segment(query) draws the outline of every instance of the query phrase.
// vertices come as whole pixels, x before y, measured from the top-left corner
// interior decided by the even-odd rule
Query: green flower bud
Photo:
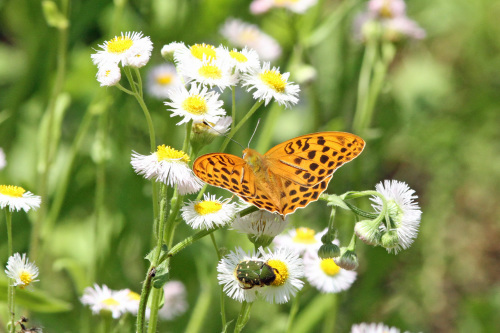
[[[354,270],[359,266],[358,261],[356,253],[352,251],[345,247],[341,247],[341,255],[338,257],[333,258],[334,262],[340,267],[347,270]]]
[[[334,258],[339,256],[340,254],[340,249],[338,245],[331,243],[329,244],[323,244],[318,251],[318,256],[322,259]]]

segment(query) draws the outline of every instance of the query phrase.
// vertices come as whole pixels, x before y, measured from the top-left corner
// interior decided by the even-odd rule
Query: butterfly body
[[[223,188],[236,194],[243,200],[253,204],[259,208],[278,213],[284,216],[306,206],[312,201],[316,201],[321,193],[325,190],[335,170],[342,165],[359,155],[363,149],[365,144],[361,138],[353,134],[341,132],[321,132],[301,136],[284,142],[272,148],[266,154],[261,154],[252,149],[248,148],[243,151],[243,159],[232,154],[217,153],[207,154],[199,157],[193,164],[193,171],[200,179],[209,184]]]

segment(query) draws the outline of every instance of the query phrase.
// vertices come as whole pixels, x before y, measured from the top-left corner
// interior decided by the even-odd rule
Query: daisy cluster
[[[121,78],[121,71],[119,65],[123,67],[128,66],[135,68],[143,67],[149,61],[153,47],[153,45],[149,37],[145,36],[140,32],[127,32],[116,37],[98,46],[102,49],[91,55],[93,63],[98,66],[98,71],[96,77],[101,86],[112,86],[117,84]]]
[[[372,0],[368,1],[366,10],[358,15],[354,22],[354,34],[357,39],[362,40],[368,39],[374,33],[376,33],[380,27],[383,40],[394,41],[398,41],[405,38],[418,39],[423,39],[426,35],[425,31],[413,20],[408,17],[406,13],[406,5],[404,0]]]
[[[139,309],[140,295],[128,289],[117,290],[113,290],[104,285],[100,286],[96,284],[92,287],[87,287],[84,291],[83,295],[80,300],[84,305],[88,305],[93,313],[98,315],[102,311],[111,313],[113,318],[118,318],[127,313],[136,315]],[[167,320],[171,320],[178,316],[182,315],[188,308],[186,297],[186,289],[182,283],[178,281],[169,281],[163,286],[164,296],[164,304],[158,313],[160,318]],[[146,311],[146,315],[149,316],[149,307]]]

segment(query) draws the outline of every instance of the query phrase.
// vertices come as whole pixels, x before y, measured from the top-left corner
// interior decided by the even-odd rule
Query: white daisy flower
[[[114,291],[110,289],[105,285],[101,287],[95,283],[93,288],[88,286],[84,291],[84,293],[80,300],[84,305],[88,305],[94,314],[98,314],[102,311],[107,311],[111,312],[114,319],[119,318],[124,313],[128,311],[126,305],[129,301],[128,298],[129,290]]]
[[[171,102],[165,102],[164,105],[171,107],[167,109],[172,112],[171,117],[178,116],[184,117],[177,125],[189,122],[191,120],[199,122],[205,121],[215,123],[222,116],[226,115],[225,111],[222,107],[223,103],[219,98],[220,94],[213,91],[209,91],[207,87],[203,87],[202,85],[192,84],[189,92],[183,85],[170,91],[168,95]]]
[[[23,252],[22,256],[18,253],[16,253],[10,257],[9,257],[5,272],[9,278],[14,280],[13,286],[18,286],[22,289],[26,288],[33,282],[40,281],[35,279],[38,275],[39,272],[37,266],[29,261],[25,254]]]
[[[405,16],[401,16],[390,19],[385,20],[381,23],[384,30],[384,35],[387,40],[398,41],[404,38],[421,39],[425,38],[427,32],[419,26],[415,21]]]
[[[387,326],[382,323],[359,323],[361,324],[356,324],[351,327],[351,333],[400,333],[400,330],[398,328],[392,327]]]
[[[194,62],[200,62],[206,60],[216,60],[218,57],[218,51],[216,47],[210,44],[201,43],[203,44],[196,44],[186,47],[184,44],[180,45],[175,45],[174,58],[176,63],[181,67],[186,64],[190,64]]]
[[[392,231],[396,231],[399,240],[399,244],[392,248],[388,248],[387,251],[397,253],[401,250],[409,248],[417,236],[422,214],[418,203],[413,201],[419,197],[414,195],[415,191],[409,188],[406,183],[393,180],[386,180],[376,185],[376,191],[383,195],[387,201],[389,215],[394,225]],[[370,200],[375,204],[371,204],[375,211],[380,212],[383,206],[381,198],[374,196]],[[381,226],[382,230],[385,230],[385,226]]]
[[[143,155],[133,152],[132,156],[131,163],[136,173],[143,176],[147,179],[154,179],[172,187],[177,186],[180,195],[194,193],[200,190],[203,184],[194,174],[188,165],[189,161],[189,157],[186,153],[174,149],[169,146],[162,145],[157,147],[157,151],[149,155]]]
[[[268,286],[259,290],[259,292],[266,301],[272,304],[275,303],[279,304],[288,302],[303,286],[304,282],[300,280],[304,274],[304,270],[303,261],[295,251],[287,248],[278,248],[273,253],[270,249],[268,253],[260,246],[259,251],[261,255],[261,259],[274,270],[276,277],[274,281]]]
[[[139,306],[140,300],[140,294],[137,293],[129,289],[125,289],[124,293],[126,294],[125,301],[123,304],[125,310],[135,315],[138,313]]]
[[[99,68],[103,64],[111,63],[120,64],[120,63],[124,66],[142,67],[148,61],[152,50],[152,43],[149,37],[143,37],[142,32],[126,32],[124,35],[122,32],[121,36],[117,36],[99,46],[103,50],[98,50],[97,53],[91,55],[94,64],[96,64]]]
[[[182,216],[186,223],[194,229],[211,229],[217,227],[221,227],[227,224],[233,220],[237,210],[239,208],[237,203],[224,202],[223,198],[216,199],[216,195],[204,194],[203,200],[195,201],[191,201],[184,206],[181,210]]]
[[[273,7],[280,8],[285,8],[291,11],[299,14],[303,14],[308,9],[317,3],[317,0],[254,0],[250,5],[250,11],[254,14],[259,14],[263,13],[267,11]]]
[[[241,217],[238,215],[232,225],[233,229],[243,233],[257,237],[267,236],[268,237],[274,237],[280,234],[285,229],[288,224],[289,220],[288,216],[284,218],[280,215],[275,213],[271,213],[265,210],[260,210]]]
[[[6,159],[5,153],[4,152],[2,148],[0,148],[0,170],[4,169],[7,164]]]
[[[194,133],[200,134],[202,133],[206,133],[213,136],[220,136],[228,133],[230,129],[232,122],[232,116],[226,116],[224,117],[219,117],[215,123],[213,123],[202,121],[193,121],[193,125],[192,129]]]
[[[10,211],[20,211],[22,208],[26,213],[31,209],[35,209],[39,207],[41,203],[41,197],[35,195],[30,192],[25,190],[21,187],[9,185],[0,185],[0,208],[2,209],[8,206]]]
[[[248,254],[240,248],[236,248],[234,252],[232,251],[220,260],[217,267],[219,284],[223,286],[223,291],[230,297],[240,302],[246,301],[247,302],[253,302],[257,297],[257,288],[245,289],[241,282],[236,275],[236,270],[239,264],[248,260],[254,261],[261,260],[253,253]]]
[[[222,91],[226,88],[238,84],[238,74],[233,72],[230,62],[222,57],[218,57],[217,59],[209,58],[205,57],[201,62],[197,59],[183,62],[178,65],[179,73],[186,78],[187,81],[195,81],[210,87],[217,86]]]
[[[285,105],[285,107],[289,107],[293,104],[297,104],[298,100],[297,96],[300,90],[298,85],[287,81],[291,73],[286,73],[282,74],[279,72],[279,68],[274,67],[270,70],[270,63],[266,62],[260,70],[248,74],[244,74],[242,79],[244,83],[242,86],[248,86],[247,90],[250,92],[255,89],[253,93],[253,98],[257,100],[264,100],[266,106],[273,97],[280,105]]]
[[[114,86],[120,81],[121,77],[121,71],[118,65],[112,62],[102,63],[101,64],[96,75],[97,79],[101,86]]]
[[[188,308],[187,298],[187,294],[186,289],[183,283],[179,281],[170,281],[165,284],[163,288],[164,292],[164,303],[163,307],[159,310],[158,314],[161,319],[166,320],[171,320],[185,313]]]
[[[169,92],[174,89],[182,86],[181,80],[177,73],[175,66],[172,64],[161,64],[151,68],[151,69],[148,73],[147,78],[146,91],[152,96],[158,99],[165,99],[169,97]]]
[[[174,53],[179,50],[185,48],[186,48],[185,44],[181,42],[171,42],[171,43],[164,45],[161,50],[161,54],[164,59],[173,60],[174,58]]]
[[[260,69],[260,64],[259,57],[256,51],[252,49],[245,47],[240,51],[234,49],[230,51],[225,47],[219,47],[221,56],[225,58],[229,62],[230,66],[234,68],[239,72],[244,73],[254,71]]]
[[[282,51],[280,46],[276,40],[263,32],[255,25],[244,22],[238,19],[229,18],[220,29],[221,35],[225,37],[230,43],[237,47],[248,47],[255,50],[258,53],[259,57],[265,61],[271,61],[275,60],[280,56]]]
[[[316,249],[322,244],[321,237],[328,231],[326,229],[319,233],[316,233],[313,229],[305,227],[301,227],[294,229],[290,230],[287,234],[275,236],[277,237],[273,240],[276,247],[286,247],[294,250],[301,254],[303,254],[306,250],[311,249]]]
[[[316,250],[310,250],[305,253],[304,258],[305,277],[309,283],[323,293],[337,293],[349,289],[352,284],[356,279],[357,273],[353,271],[349,271],[339,267],[332,258],[324,259],[319,258],[317,252],[317,247]]]

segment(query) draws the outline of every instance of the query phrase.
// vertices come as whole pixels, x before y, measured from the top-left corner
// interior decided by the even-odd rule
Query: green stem
[[[264,102],[264,100],[260,100],[256,102],[255,103],[249,111],[245,115],[242,119],[236,126],[232,128],[230,132],[227,136],[220,149],[219,150],[220,152],[224,152],[227,147],[227,146],[232,138],[236,133],[257,110]]]
[[[232,87],[231,89],[232,95],[232,122],[233,124],[236,123],[236,98],[235,93],[236,87]]]
[[[15,303],[14,299],[15,295],[15,288],[13,279],[8,279],[8,307],[10,319],[10,327],[9,332],[14,333],[15,331],[15,308],[14,310]],[[12,213],[7,206],[5,210],[8,244],[8,249],[9,259],[13,255],[12,236]]]
[[[47,129],[41,160],[38,169],[38,177],[39,181],[38,188],[38,193],[44,200],[39,208],[37,216],[35,219],[31,233],[30,250],[30,257],[35,261],[38,254],[41,227],[45,220],[48,204],[48,181],[50,168],[56,147],[54,140],[55,131],[54,129],[56,102],[62,90],[66,73],[68,38],[68,27],[58,29],[57,65],[56,74],[56,78],[47,107],[46,113],[47,117]],[[67,18],[68,8],[68,1],[62,1],[61,11]]]
[[[361,127],[366,123],[365,119],[367,115],[366,113],[372,73],[373,67],[377,57],[377,39],[371,38],[367,40],[360,74],[360,78],[358,84],[358,92],[356,109],[353,121],[353,131],[358,134],[362,135],[365,128]]]
[[[143,333],[145,325],[145,316],[147,305],[148,298],[151,291],[152,284],[152,280],[156,273],[155,267],[150,266],[147,273],[145,281],[144,281],[140,299],[138,312],[137,319],[136,329],[136,333]]]
[[[158,319],[158,310],[161,299],[161,289],[155,288],[153,288],[152,292],[152,296],[150,314],[149,323],[147,332],[150,333],[154,333],[158,330],[156,330]]]
[[[223,286],[221,284],[220,289],[220,301],[221,313],[222,327],[225,328],[226,326],[225,304],[225,299],[223,290]],[[211,233],[210,236],[216,252],[218,260],[219,262],[221,259],[221,254],[216,242],[215,237],[213,233]]]
[[[293,331],[293,326],[294,320],[299,309],[300,303],[300,297],[302,294],[303,289],[302,289],[300,290],[299,290],[293,301],[288,319],[286,332],[288,333],[292,333]]]
[[[253,303],[249,303],[243,300],[242,304],[238,318],[235,326],[234,333],[240,333],[248,321],[250,316],[251,306],[252,308]]]

